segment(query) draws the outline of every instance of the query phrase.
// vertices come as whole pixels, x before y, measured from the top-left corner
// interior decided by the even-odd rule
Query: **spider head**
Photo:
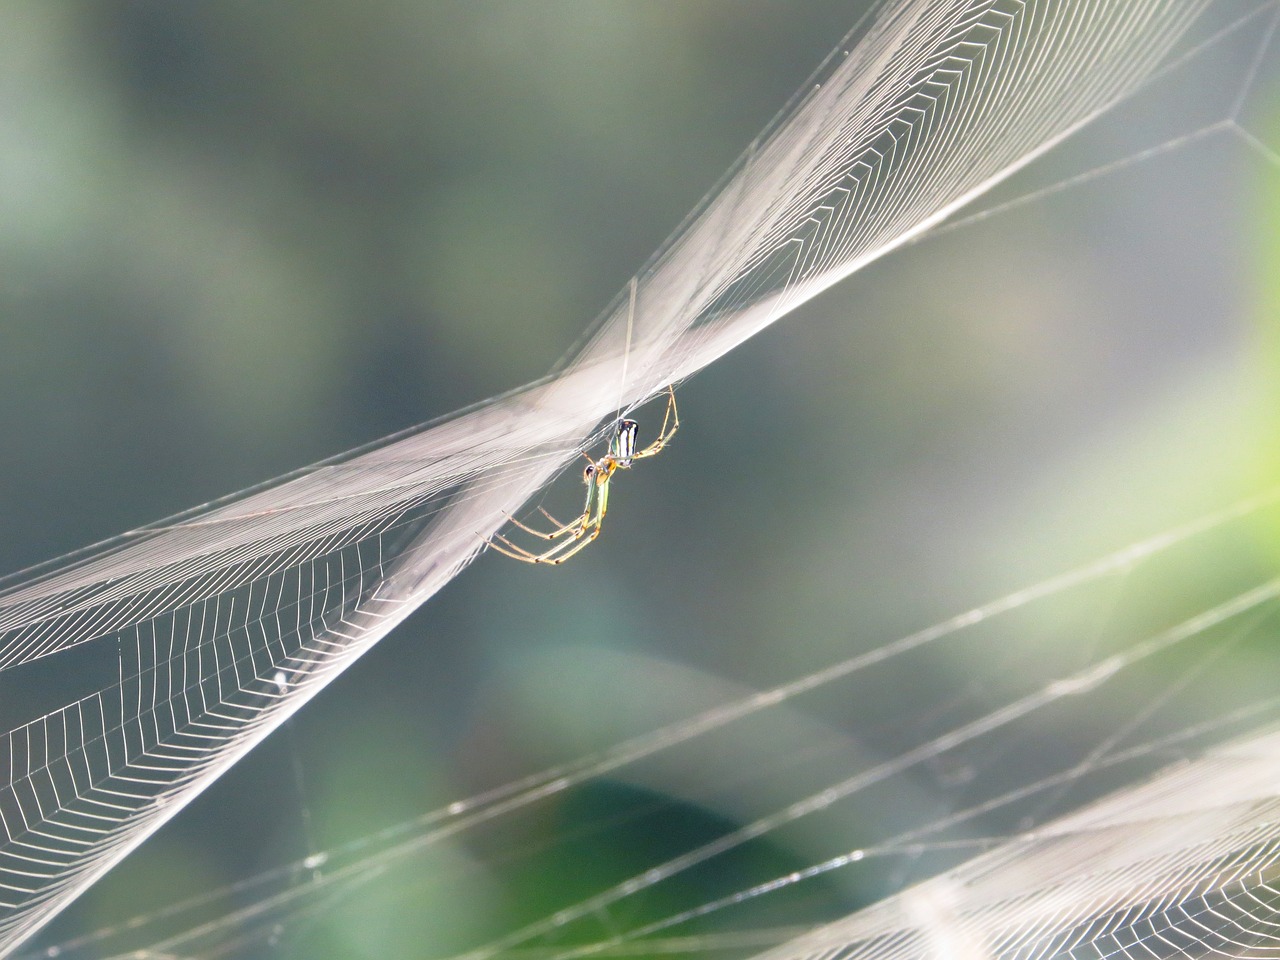
[[[611,455],[606,455],[598,460],[588,463],[584,469],[583,478],[585,484],[589,486],[593,484],[603,486],[610,478],[615,469],[623,465]]]

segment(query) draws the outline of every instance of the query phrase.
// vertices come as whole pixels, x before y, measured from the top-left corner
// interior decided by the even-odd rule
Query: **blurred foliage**
[[[513,387],[545,372],[854,22],[862,4],[832,0],[544,0],[192,3],[5,0],[0,56],[0,433],[0,562],[10,571]],[[94,890],[47,934],[48,943],[375,831],[475,791],[842,658],[1274,481],[1280,192],[1276,171],[1230,144],[1164,159],[903,251],[844,284],[686,385],[679,394],[685,426],[670,450],[618,482],[605,537],[555,572],[486,557]],[[438,855],[279,941],[294,956],[403,956],[526,923],[798,795],[799,780],[743,801],[679,791],[652,783],[604,783],[507,823],[496,837],[457,841]],[[688,878],[655,913],[725,893],[746,874],[773,875],[852,846],[860,812],[833,843],[799,835],[742,855],[761,862]],[[915,703],[964,681],[972,662],[949,658],[913,674]],[[800,918],[860,902],[869,892],[841,879],[785,913]],[[849,706],[832,699],[795,738],[849,737]],[[724,749],[745,767],[796,746],[762,732]],[[866,701],[912,729],[901,690],[879,688]],[[572,828],[609,814],[630,827],[568,841]],[[1124,152],[1109,132],[1073,162],[1086,166]],[[581,487],[570,480],[547,493],[548,508],[577,504]],[[1053,159],[1009,193],[1073,173]],[[1276,135],[1273,91],[1259,83],[1256,107]],[[925,786],[892,813],[930,808]],[[541,852],[507,870],[493,864],[524,848]]]

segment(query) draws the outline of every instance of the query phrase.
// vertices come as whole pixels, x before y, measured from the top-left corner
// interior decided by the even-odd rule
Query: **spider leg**
[[[558,542],[542,553],[536,553],[520,546],[506,536],[495,533],[492,538],[485,538],[487,544],[498,552],[515,559],[530,563],[559,563],[563,557],[576,553],[581,547],[576,545],[592,541],[598,535],[607,507],[608,481],[599,484],[593,483],[589,485],[586,503],[583,514],[567,524],[560,524],[557,529],[549,533],[532,528],[512,517],[507,517],[515,526],[531,534],[547,540],[554,540],[567,533],[571,534],[570,538]],[[553,521],[559,523],[546,510],[541,511]]]
[[[542,554],[534,555],[530,554],[526,562],[542,564],[558,565],[579,552],[599,536],[607,512],[609,484],[607,479],[600,484],[594,503],[595,507],[594,514],[577,529],[572,538],[560,541]]]
[[[554,556],[543,555],[532,562],[558,565],[576,554],[587,546],[598,537],[602,528],[598,524],[583,536],[569,541],[563,541],[547,554],[555,552]]]
[[[546,540],[555,540],[567,533],[572,533],[575,538],[582,536],[593,522],[592,515],[597,503],[594,483],[589,482],[583,512],[567,523],[562,523],[541,506],[536,508],[556,526],[549,532],[539,530],[524,523],[509,515],[508,519],[518,528],[530,534]]]
[[[576,545],[588,543],[599,534],[598,522],[595,526],[581,528],[581,532],[574,537],[557,543],[543,553],[536,553],[521,546],[501,534],[496,534],[491,538],[485,538],[485,542],[496,551],[511,558],[532,564],[548,563],[557,564],[565,557],[576,553],[581,547]]]
[[[486,543],[489,547],[502,554],[513,559],[528,563],[539,563],[538,555],[524,549],[501,535],[496,534],[491,538],[484,538]]]
[[[673,386],[668,385],[668,402],[661,429],[656,440],[646,448],[632,454],[630,460],[640,459],[652,456],[662,451],[678,431],[680,424]]]
[[[588,527],[591,522],[592,505],[588,504],[583,513],[566,523],[561,522],[540,505],[537,509],[556,526],[550,537],[554,538],[571,531],[579,531]]]
[[[573,539],[562,541],[538,557],[534,562],[558,565],[584,549],[601,534],[607,503],[607,486],[602,489],[596,514],[589,527],[585,527]]]
[[[534,528],[518,520],[512,516],[508,516],[509,521],[518,528],[530,534],[546,540],[554,540],[567,533],[586,526],[590,520],[586,513],[580,515],[567,523],[562,523],[539,506],[538,509],[556,526],[551,532],[545,532]]]
[[[568,523],[564,523],[560,521],[551,514],[543,507],[540,504],[537,508],[540,513],[554,524],[557,530],[563,529],[572,526],[581,520],[581,515]]]
[[[585,528],[582,535],[566,540],[560,541],[543,553],[536,554],[517,545],[508,539],[499,535],[488,541],[489,545],[499,552],[509,557],[531,564],[547,564],[556,565],[578,552],[595,539],[599,535],[600,529],[598,519],[592,527]]]

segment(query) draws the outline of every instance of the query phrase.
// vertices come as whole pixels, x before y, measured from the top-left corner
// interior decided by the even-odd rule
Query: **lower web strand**
[[[1079,785],[1085,777],[1142,761],[1162,766],[1171,755],[1195,756],[1198,746],[1245,726],[1280,719],[1278,698],[1251,703],[1203,722],[1120,749],[1121,742],[1142,730],[1156,713],[1195,685],[1236,646],[1270,627],[1280,580],[1256,586],[1159,633],[1080,667],[1073,675],[1047,679],[1028,694],[729,833],[478,948],[454,956],[472,958],[505,956],[531,949],[547,957],[625,954],[634,940],[656,950],[697,952],[767,940],[781,932],[754,928],[654,940],[654,936],[836,873],[895,858],[907,864],[927,855],[958,857],[979,850],[997,858],[1106,833],[1117,846],[1126,828],[1088,810],[1007,835],[945,836],[967,823],[976,823],[1002,808],[1022,809],[1037,822],[1057,805],[1054,793]],[[275,895],[254,894],[254,904],[151,944],[149,951],[162,954],[196,947],[202,955],[234,955],[236,944],[269,937],[322,912],[333,900],[359,896],[359,890],[450,837],[479,828],[702,737],[838,683],[873,675],[894,661],[982,627],[990,630],[1022,610],[1105,583],[1129,583],[1134,571],[1276,507],[1280,490],[1272,490],[1201,519],[1127,546],[1103,558],[837,664],[674,725],[440,808],[414,821],[341,847],[318,853],[258,877],[50,948],[62,957],[90,951],[127,929],[132,934],[228,898],[283,885]],[[987,743],[995,733],[1054,706],[1092,696],[1139,665],[1226,626],[1231,628],[1096,744],[1076,764],[976,802],[895,836],[740,888],[692,907],[568,948],[537,948],[536,942],[610,911],[708,860],[769,836],[805,817],[821,814],[861,791],[968,746]],[[1220,778],[1222,755],[1211,750],[1200,759],[1167,775],[1180,783],[1200,764],[1204,770],[1197,811],[1225,810],[1213,823],[1227,824],[1257,779]],[[1178,813],[1162,813],[1158,805],[1134,821],[1139,824],[1170,822],[1169,855],[1203,847],[1201,883],[1210,883],[1219,854],[1213,832],[1188,833]],[[1126,808],[1123,794],[1098,801],[1098,808]],[[1069,874],[1061,863],[1046,876],[1051,888]],[[1157,780],[1132,790],[1164,797]],[[1174,877],[1160,895],[1172,898],[1181,882]],[[1249,752],[1248,738],[1222,749]],[[952,870],[974,871],[979,858]]]

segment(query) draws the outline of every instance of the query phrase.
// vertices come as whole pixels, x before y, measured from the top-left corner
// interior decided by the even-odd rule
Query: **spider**
[[[583,453],[588,462],[582,478],[587,487],[584,509],[578,517],[563,524],[540,506],[539,511],[557,526],[549,532],[539,531],[511,517],[511,522],[523,531],[546,540],[559,541],[541,554],[526,550],[499,533],[487,541],[489,546],[510,558],[533,564],[560,564],[583,549],[599,536],[607,510],[610,481],[615,470],[629,469],[634,461],[656,455],[664,449],[680,427],[673,386],[669,386],[667,408],[658,438],[646,448],[636,451],[637,422],[629,419],[619,419],[603,456],[596,460]]]

